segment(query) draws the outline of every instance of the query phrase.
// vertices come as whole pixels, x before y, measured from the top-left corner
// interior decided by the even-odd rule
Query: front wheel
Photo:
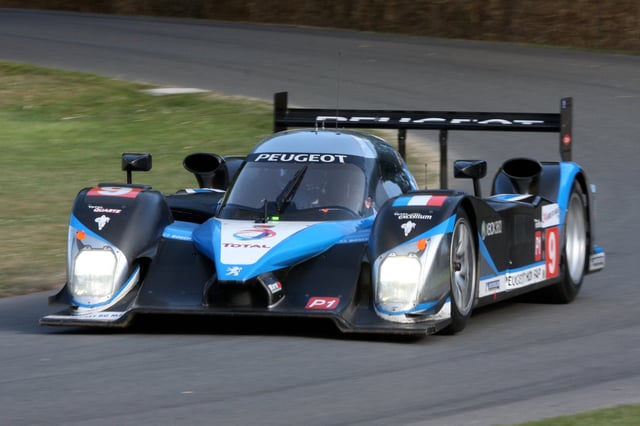
[[[465,211],[459,208],[451,239],[450,256],[451,310],[451,324],[443,331],[449,335],[464,330],[468,319],[471,315],[477,287],[477,262],[476,247],[473,228]]]

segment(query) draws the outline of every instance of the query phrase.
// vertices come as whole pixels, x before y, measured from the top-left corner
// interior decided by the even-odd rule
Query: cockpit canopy
[[[248,161],[234,183],[235,190],[230,191],[221,211],[221,217],[243,219],[253,212],[259,215],[264,215],[266,207],[268,216],[277,216],[283,219],[297,220],[317,220],[330,209],[341,211],[344,218],[354,218],[368,214],[365,210],[366,180],[363,170],[355,164],[335,163],[308,163],[264,162]],[[336,219],[334,210],[332,219]]]
[[[305,130],[279,133],[263,141],[247,158],[226,195],[218,215],[224,219],[285,220],[304,220],[308,221],[356,219],[374,214],[376,206],[391,197],[413,189],[413,181],[400,158],[390,146],[380,138],[356,132],[340,131],[313,131]]]

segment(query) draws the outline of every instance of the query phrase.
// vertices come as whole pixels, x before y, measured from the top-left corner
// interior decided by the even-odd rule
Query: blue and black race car
[[[168,195],[131,183],[131,171],[151,169],[151,154],[123,154],[123,170],[127,170],[127,183],[101,184],[79,191],[69,223],[67,283],[50,301],[66,306],[61,312],[41,318],[41,324],[124,328],[139,314],[203,314],[203,321],[215,321],[218,316],[245,316],[312,317],[332,319],[343,332],[390,333],[416,335],[462,331],[474,308],[534,290],[551,302],[568,303],[576,297],[586,274],[604,268],[605,253],[594,241],[593,188],[581,166],[571,161],[571,98],[562,99],[560,114],[354,110],[289,109],[285,92],[275,95],[275,134],[260,142],[246,157],[225,157],[208,153],[193,153],[184,159],[185,168],[194,173],[201,187]],[[439,129],[442,149],[441,186],[446,189],[446,132],[456,130],[559,132],[562,162],[542,162],[527,158],[508,159],[494,175],[491,195],[481,196],[479,180],[487,174],[485,160],[454,161],[454,176],[474,181],[474,194],[453,190],[420,190],[402,158],[407,129]],[[353,128],[399,128],[399,151],[381,138]]]

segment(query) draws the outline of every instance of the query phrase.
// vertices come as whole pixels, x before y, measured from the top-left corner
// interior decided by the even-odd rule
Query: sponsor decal
[[[240,272],[242,271],[242,267],[237,266],[233,266],[231,267],[227,267],[226,271],[226,275],[229,276],[239,276]]]
[[[541,261],[536,264],[532,264],[515,270],[507,270],[499,275],[488,276],[480,279],[478,296],[481,297],[493,296],[495,300],[497,293],[507,292],[545,281],[550,278],[547,273],[547,265],[545,261]]]
[[[98,230],[101,231],[110,221],[110,217],[106,216],[107,215],[102,215],[94,220],[98,225]]]
[[[483,221],[481,224],[481,235],[483,240],[488,237],[495,235],[502,234],[502,220],[496,220],[498,221],[487,222]]]
[[[590,261],[589,270],[592,271],[598,270],[604,268],[605,264],[605,253],[598,253],[590,256]]]
[[[560,209],[558,204],[550,204],[542,206],[541,212],[542,218],[541,216],[542,227],[545,228],[553,226],[558,226],[560,222]]]
[[[394,217],[395,215],[397,219],[402,220],[431,220],[433,216],[429,214],[426,214],[414,212],[413,213],[407,212],[394,212]]]
[[[95,313],[88,313],[77,316],[83,319],[100,320],[110,321],[108,320],[116,320],[120,318],[124,315],[124,312],[99,312]]]
[[[106,208],[102,206],[97,206],[89,204],[88,207],[90,209],[95,213],[103,213],[116,214],[120,214],[122,211],[122,209],[114,208]]]
[[[401,197],[397,199],[393,202],[393,207],[402,206],[420,206],[441,207],[445,202],[448,196],[434,195],[415,195],[417,196],[405,197]]]
[[[559,230],[557,226],[553,228],[550,228],[545,231],[545,246],[546,268],[546,272],[547,278],[553,278],[558,276],[559,272],[559,261],[560,247]]]
[[[367,116],[316,116],[316,122],[328,121],[332,121],[358,123],[362,122],[406,124],[412,123],[421,124],[457,124],[502,125],[523,125],[525,126],[539,124],[545,124],[544,120],[518,119],[511,120],[498,117],[481,120],[474,118],[465,118],[459,116],[455,118],[431,116],[420,118],[379,116],[375,117]]]
[[[225,242],[227,243],[222,243],[223,248],[235,248],[254,249],[270,249],[271,247],[267,245],[263,244],[238,243],[233,243]]]
[[[276,283],[268,284],[267,286],[269,290],[272,294],[278,293],[278,292],[282,291],[282,284],[278,281],[274,282]]]
[[[542,260],[542,235],[541,231],[536,231],[534,235],[534,260],[537,262],[541,260]]]
[[[307,163],[344,163],[348,156],[343,154],[326,154],[294,153],[263,153],[256,156],[254,162],[284,162]]]
[[[223,220],[221,225],[220,242],[217,242],[219,251],[219,261],[226,265],[247,265],[254,264],[270,251],[273,247],[277,246],[294,234],[311,226],[311,222],[283,222],[262,224],[243,221]]]
[[[493,290],[495,291],[500,289],[500,280],[498,279],[494,279],[496,280],[492,280],[485,283],[487,292],[488,291],[492,291]]]
[[[404,236],[407,237],[416,226],[416,223],[411,221],[408,221],[402,224],[401,223],[401,228],[402,228],[404,232]]]
[[[193,232],[198,225],[196,224],[184,222],[175,222],[166,227],[163,231],[162,237],[168,239],[183,241],[193,241]]]
[[[101,321],[114,321],[119,319],[125,315],[125,312],[98,312],[94,313],[90,313],[73,315],[48,315],[43,318],[46,320],[76,320]]]
[[[86,195],[89,196],[108,196],[117,197],[132,198],[136,198],[143,189],[141,188],[124,187],[110,186],[106,186],[104,187],[95,187],[89,190]]]
[[[266,238],[274,237],[276,234],[276,232],[266,227],[257,226],[251,229],[241,230],[233,234],[234,237],[240,240],[248,241],[249,240],[256,240]]]
[[[506,275],[506,284],[509,289],[514,289],[523,287],[546,280],[546,265],[538,265],[531,268],[514,272],[508,272]]]
[[[485,297],[491,295],[495,296],[497,293],[505,291],[505,275],[500,275],[498,276],[489,276],[484,279],[481,278],[479,283],[478,294],[479,297]]]
[[[84,320],[107,321],[112,321],[120,319],[126,312],[96,312],[92,313],[81,314],[73,317],[76,317]]]
[[[335,309],[338,305],[340,301],[340,297],[311,297],[308,301],[305,307],[306,309],[323,310],[331,310]]]
[[[174,233],[164,232],[162,236],[167,239],[183,241],[192,241],[192,237],[190,234],[186,234]]]

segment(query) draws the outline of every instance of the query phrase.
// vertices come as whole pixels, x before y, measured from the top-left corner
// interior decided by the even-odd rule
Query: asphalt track
[[[587,277],[580,295],[573,305],[553,305],[509,302],[475,312],[467,329],[457,336],[433,336],[415,341],[342,337],[326,325],[236,322],[203,326],[186,320],[176,324],[152,318],[129,332],[101,332],[39,327],[38,318],[49,311],[44,293],[0,300],[0,425],[68,425],[281,424],[340,425],[347,424],[464,425],[505,424],[640,400],[640,285],[635,265],[638,250],[640,195],[638,185],[640,86],[640,56],[521,46],[267,26],[0,10],[0,60],[11,60],[174,86],[196,87],[269,100],[274,91],[289,90],[292,103],[320,107],[556,112],[560,96],[574,96],[574,160],[583,165],[598,188],[598,239],[608,253],[606,271]],[[451,157],[486,158],[492,171],[506,158],[525,155],[548,161],[558,159],[556,137],[536,135],[450,133]]]

